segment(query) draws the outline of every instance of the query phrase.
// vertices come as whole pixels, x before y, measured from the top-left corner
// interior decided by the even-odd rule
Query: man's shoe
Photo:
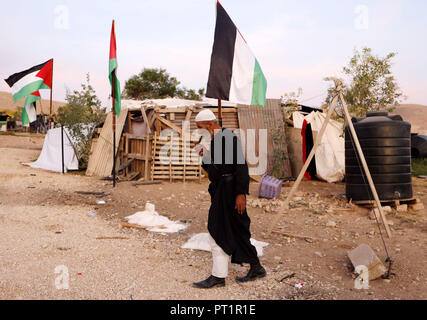
[[[217,286],[220,287],[224,287],[225,285],[225,279],[216,277],[211,275],[210,277],[203,281],[197,283],[193,283],[193,286],[197,288],[204,289],[209,289]]]
[[[251,267],[247,275],[243,277],[236,277],[236,281],[243,283],[246,282],[253,281],[257,279],[265,277],[267,274],[266,270],[260,265],[256,267],[251,266]]]

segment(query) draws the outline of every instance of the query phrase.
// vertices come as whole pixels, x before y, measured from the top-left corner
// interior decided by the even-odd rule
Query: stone
[[[326,227],[332,228],[336,228],[337,226],[337,224],[333,221],[329,221],[328,223],[327,221]]]
[[[407,212],[408,210],[408,205],[404,204],[405,205],[401,205],[397,206],[397,212],[402,213]]]
[[[415,203],[417,204],[410,205],[410,209],[417,212],[417,211],[421,211],[425,209],[424,205],[422,204],[424,203],[419,202],[421,203]]]
[[[348,256],[355,269],[357,266],[367,266],[369,273],[369,280],[371,281],[379,278],[384,275],[387,271],[386,267],[382,263],[373,250],[366,244],[362,244],[354,250],[348,253]]]

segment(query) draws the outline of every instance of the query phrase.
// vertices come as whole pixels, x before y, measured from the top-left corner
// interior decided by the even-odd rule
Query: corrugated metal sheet
[[[107,116],[99,138],[89,158],[88,167],[86,173],[87,176],[95,176],[104,177],[112,175],[113,165],[113,141],[112,118],[112,111]],[[128,110],[124,108],[121,112],[119,117],[116,122],[116,153],[118,151],[124,125],[128,115]]]
[[[268,135],[267,145],[268,155],[268,159],[267,174],[272,174],[273,169],[281,171],[283,176],[282,178],[288,178],[292,177],[291,165],[289,159],[285,159],[281,158],[281,155],[288,155],[288,151],[286,139],[285,126],[281,109],[281,102],[277,99],[268,99],[265,107],[241,106],[243,105],[238,106],[238,117],[240,128],[244,130],[251,129],[267,129]],[[256,137],[256,155],[259,156],[259,134],[257,130]],[[279,165],[278,166],[277,161],[284,163]]]

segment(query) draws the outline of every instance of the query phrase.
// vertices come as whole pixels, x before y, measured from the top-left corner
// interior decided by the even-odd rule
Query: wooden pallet
[[[168,180],[171,182],[175,180],[180,180],[184,181],[191,180],[201,180],[202,176],[201,159],[199,156],[196,162],[194,162],[195,158],[191,151],[195,146],[196,142],[183,142],[181,138],[176,138],[171,139],[170,137],[166,140],[160,139],[156,134],[153,141],[152,150],[153,158],[151,170],[151,180]]]
[[[395,208],[399,207],[398,206],[406,204],[407,205],[413,205],[420,201],[416,198],[412,198],[410,199],[390,200],[382,200],[380,201],[382,206],[389,206]],[[352,203],[361,206],[369,208],[376,208],[377,206],[376,202],[374,201],[352,201]]]

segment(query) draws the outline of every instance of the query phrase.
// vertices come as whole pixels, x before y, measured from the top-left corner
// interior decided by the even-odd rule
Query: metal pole
[[[50,101],[50,109],[49,126],[49,131],[51,128],[52,117],[53,101],[53,69],[54,61],[52,58],[52,73],[51,84]]]
[[[65,172],[64,165],[64,128],[62,123],[61,126],[61,142],[62,158],[62,174],[66,173]]]
[[[372,193],[377,204],[382,220],[388,236],[390,238],[392,237],[390,229],[387,221],[377,192],[368,166],[365,158],[358,138],[355,130],[344,98],[341,92],[339,92],[340,99],[345,113],[346,119],[348,123],[354,141],[363,167],[368,180],[369,185]]]
[[[113,188],[117,187],[116,186],[116,158],[115,154],[116,148],[116,123],[115,104],[115,72],[114,70],[112,77],[112,89],[113,109],[113,116],[112,114],[113,120],[112,118],[113,124]]]

